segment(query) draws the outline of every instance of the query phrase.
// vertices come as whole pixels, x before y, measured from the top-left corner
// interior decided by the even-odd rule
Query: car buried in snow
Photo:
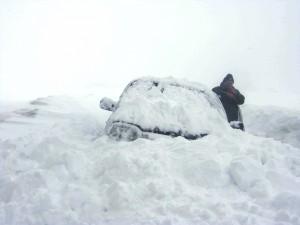
[[[132,81],[127,85],[117,102],[105,97],[100,102],[100,108],[112,112],[106,123],[105,130],[107,135],[116,140],[123,140],[132,141],[138,138],[153,138],[159,135],[165,135],[173,137],[181,136],[187,139],[192,140],[200,138],[212,133],[223,132],[229,127],[223,107],[217,95],[199,83],[191,82],[169,78],[160,79],[156,78],[141,78]]]

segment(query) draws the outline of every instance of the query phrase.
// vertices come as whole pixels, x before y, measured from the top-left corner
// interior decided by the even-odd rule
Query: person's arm
[[[229,92],[225,91],[221,88],[220,87],[216,87],[211,90],[214,92],[221,98],[226,102],[233,104],[237,104],[240,105],[244,103],[245,98],[238,90],[234,88],[233,90]]]
[[[220,90],[220,94],[224,100],[225,101],[232,104],[236,104],[240,105],[244,103],[245,98],[237,89],[233,88],[232,90],[228,91],[226,91]]]
[[[219,86],[216,87],[211,90],[216,93],[221,100],[223,102],[227,102],[232,104],[236,104],[236,102],[232,93],[231,93],[224,91],[224,89]]]
[[[222,91],[223,92],[220,87],[215,87],[211,90],[214,92],[218,95],[222,95]]]
[[[236,92],[234,96],[234,98],[237,104],[240,105],[244,103],[245,99],[244,95],[242,95],[237,89]]]

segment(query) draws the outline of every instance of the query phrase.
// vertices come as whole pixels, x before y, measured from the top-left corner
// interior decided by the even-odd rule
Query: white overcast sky
[[[200,82],[210,86],[218,84],[226,73],[233,73],[237,87],[242,91],[264,90],[277,91],[297,91],[300,82],[300,0],[124,0],[0,0],[0,100],[10,100],[57,94],[72,94],[81,89],[108,87],[113,85],[123,87],[133,78],[150,75],[161,77],[172,76]]]

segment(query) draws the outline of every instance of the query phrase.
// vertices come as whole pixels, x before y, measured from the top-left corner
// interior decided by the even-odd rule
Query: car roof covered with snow
[[[164,134],[172,136],[182,136],[192,140],[206,135],[213,132],[221,131],[228,128],[226,117],[222,106],[217,96],[210,90],[203,85],[197,83],[180,80],[176,80],[172,78],[159,79],[147,77],[135,80],[129,83],[123,92],[118,101],[113,112],[107,122],[106,130],[109,135],[113,124],[119,123],[137,127],[143,133],[151,133]]]

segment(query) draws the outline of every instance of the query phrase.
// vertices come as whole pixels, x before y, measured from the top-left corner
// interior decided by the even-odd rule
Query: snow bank
[[[268,225],[291,224],[300,224],[299,212],[300,200],[299,190],[300,186],[300,150],[270,138],[259,137],[236,130],[213,134],[195,141],[188,141],[183,138],[159,138],[155,140],[139,139],[133,142],[114,142],[102,133],[109,113],[99,110],[93,95],[80,99],[75,99],[64,97],[51,97],[34,101],[21,110],[6,113],[7,117],[0,124],[0,224],[11,225],[20,225],[55,224],[59,225],[142,224],[170,225],[181,224],[218,224],[222,225],[243,224],[264,224]]]
[[[282,142],[291,144],[296,147],[300,148],[300,110],[294,110],[286,108],[281,107],[269,106],[263,106],[247,105],[243,108],[245,124],[247,131],[253,134],[260,136],[273,138]]]

